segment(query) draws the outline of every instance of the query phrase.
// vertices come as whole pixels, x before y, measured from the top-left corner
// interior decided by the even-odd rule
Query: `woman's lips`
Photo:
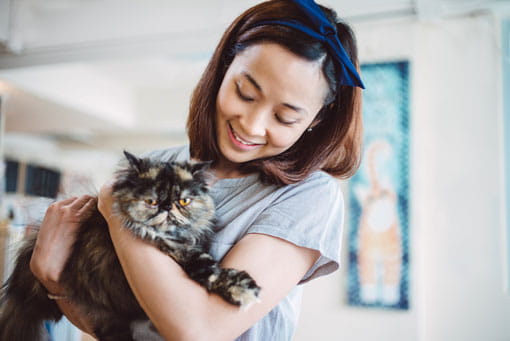
[[[229,136],[235,145],[244,149],[248,148],[252,148],[263,145],[263,144],[258,143],[254,143],[250,141],[247,141],[238,136],[230,124],[229,122],[228,124],[228,130]]]

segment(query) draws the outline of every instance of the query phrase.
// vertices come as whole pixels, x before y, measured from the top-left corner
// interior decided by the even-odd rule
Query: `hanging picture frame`
[[[349,182],[349,239],[348,305],[368,307],[378,307],[396,309],[409,309],[409,303],[409,216],[409,62],[398,62],[367,64],[360,67],[367,88],[363,93],[364,155],[360,169]]]

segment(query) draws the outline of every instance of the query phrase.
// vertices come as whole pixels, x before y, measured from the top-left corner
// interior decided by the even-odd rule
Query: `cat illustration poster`
[[[348,305],[400,309],[409,309],[409,303],[409,209],[409,153],[408,62],[394,62],[363,65],[361,69],[367,89],[363,93],[364,146],[362,163],[359,172],[349,181],[349,258],[348,281]]]

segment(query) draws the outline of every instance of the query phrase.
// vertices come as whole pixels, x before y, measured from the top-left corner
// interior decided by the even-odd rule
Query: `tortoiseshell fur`
[[[129,165],[118,172],[113,186],[114,212],[122,218],[123,225],[140,238],[154,245],[177,261],[191,278],[211,292],[216,293],[233,305],[246,306],[257,300],[260,289],[254,280],[246,272],[233,269],[223,269],[208,253],[214,225],[214,203],[208,192],[207,178],[203,163],[193,164],[185,162],[164,162],[138,158],[125,152]],[[71,255],[62,273],[60,282],[70,300],[86,313],[99,340],[132,340],[131,321],[148,318],[137,302],[126,280],[112,245],[106,222],[97,209],[80,230]],[[3,288],[0,312],[0,340],[32,341],[43,340],[43,321],[48,320],[58,321],[62,315],[55,302],[47,297],[47,291],[33,275],[28,267],[35,243],[35,236],[26,241],[20,252],[13,272]]]

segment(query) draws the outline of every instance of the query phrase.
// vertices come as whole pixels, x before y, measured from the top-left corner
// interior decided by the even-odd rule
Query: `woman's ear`
[[[310,130],[311,130],[317,126],[321,121],[320,119],[314,119],[314,120],[310,125],[308,128]]]
[[[322,116],[321,115],[317,115],[309,126],[307,130],[310,131],[314,129],[320,122],[321,124],[322,119],[318,116]]]

